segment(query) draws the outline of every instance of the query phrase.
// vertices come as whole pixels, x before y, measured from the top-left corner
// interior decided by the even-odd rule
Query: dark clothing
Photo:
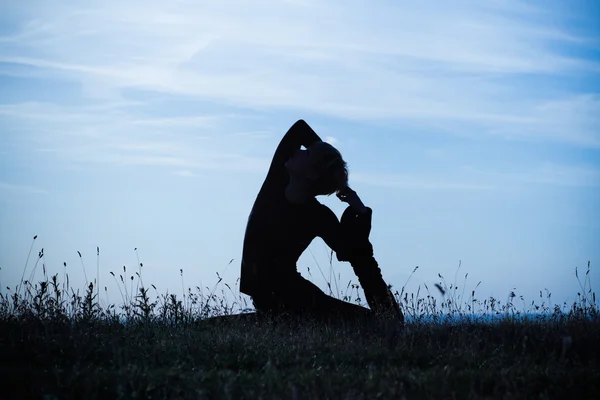
[[[241,292],[251,296],[271,288],[281,280],[294,276],[296,272],[296,262],[315,237],[321,237],[329,247],[336,251],[341,247],[341,238],[338,219],[330,209],[313,198],[308,204],[298,205],[290,203],[285,196],[285,189],[289,182],[289,176],[285,164],[301,146],[308,147],[322,139],[301,119],[289,129],[278,146],[267,175],[251,211],[247,224],[243,247],[240,287]]]
[[[294,276],[280,281],[271,290],[256,294],[253,298],[254,306],[259,313],[278,315],[286,314],[290,316],[309,316],[321,320],[326,320],[333,316],[337,319],[350,318],[368,318],[372,316],[371,310],[354,304],[343,301],[327,295],[319,288],[311,282],[302,277],[299,273],[295,272]]]
[[[404,316],[394,296],[383,279],[378,263],[373,256],[373,248],[369,240],[371,225],[372,209],[367,207],[367,213],[361,214],[348,207],[341,216],[340,229],[344,246],[344,257],[349,260],[364,292],[366,300],[371,310],[378,315],[384,315],[404,322]]]
[[[285,196],[285,189],[289,182],[289,176],[285,164],[301,146],[307,147],[321,140],[305,121],[299,120],[287,132],[277,148],[266,178],[260,190],[249,217],[244,238],[240,282],[240,291],[252,297],[257,311],[276,313],[339,314],[359,317],[372,314],[371,310],[327,296],[316,286],[302,277],[297,271],[296,262],[315,237],[320,237],[336,254],[338,261],[350,261],[358,274],[361,286],[381,291],[389,292],[382,279],[380,271],[372,256],[372,248],[368,240],[371,214],[362,217],[347,209],[345,213],[345,225],[350,229],[345,229],[332,211],[314,198],[306,204],[298,205],[290,203]],[[383,296],[366,294],[367,300]],[[365,244],[364,238],[364,225],[368,225]],[[361,267],[356,267],[353,261],[360,261]],[[363,233],[352,233],[359,230]]]

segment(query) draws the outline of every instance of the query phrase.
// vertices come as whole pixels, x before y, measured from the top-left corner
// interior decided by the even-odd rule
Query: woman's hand
[[[363,213],[368,212],[365,206],[355,191],[348,187],[346,187],[339,191],[336,195],[341,201],[346,203],[352,207],[356,212]]]

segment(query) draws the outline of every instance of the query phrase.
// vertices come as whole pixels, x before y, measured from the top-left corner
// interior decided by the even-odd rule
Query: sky
[[[600,4],[589,1],[442,1],[290,0],[220,1],[96,0],[84,1],[29,1],[0,3],[0,286],[4,292],[30,276],[40,249],[48,274],[69,272],[71,285],[84,289],[85,278],[95,279],[98,264],[102,301],[118,302],[120,292],[110,272],[132,274],[140,260],[145,284],[154,284],[160,293],[181,294],[183,287],[214,288],[219,276],[236,291],[245,223],[274,151],[286,130],[300,117],[341,152],[350,168],[350,184],[373,211],[372,241],[385,281],[400,290],[418,265],[405,290],[411,293],[440,281],[438,274],[462,288],[467,272],[467,293],[481,281],[475,297],[506,299],[511,290],[529,303],[547,288],[556,303],[573,302],[580,288],[574,270],[584,271],[591,260],[590,282],[597,291],[600,279]],[[317,237],[297,263],[299,272],[328,292],[326,281],[343,291],[349,281],[357,282],[349,264],[330,260],[327,246]],[[318,198],[340,216],[345,206],[334,196]],[[32,257],[25,264],[35,234]],[[42,279],[39,265],[33,281]]]

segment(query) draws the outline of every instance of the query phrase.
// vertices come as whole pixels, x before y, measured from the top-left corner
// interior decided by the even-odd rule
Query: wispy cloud
[[[421,190],[492,190],[496,189],[495,185],[491,184],[472,182],[466,181],[462,182],[455,179],[449,179],[447,180],[439,178],[424,177],[416,174],[393,174],[371,173],[362,173],[359,172],[351,174],[350,178],[351,182],[358,182],[365,185],[382,187],[396,189]]]
[[[429,148],[424,151],[424,155],[429,158],[432,159],[442,159],[444,158],[446,154],[446,150],[442,148]]]
[[[523,84],[522,76],[536,76],[543,80],[563,80],[576,73],[598,78],[600,63],[562,51],[565,44],[583,49],[599,49],[597,37],[547,27],[556,15],[550,10],[517,1],[406,4],[358,2],[271,1],[261,0],[250,3],[239,1],[225,2],[185,1],[172,4],[157,1],[89,2],[75,10],[66,3],[10,6],[24,16],[18,29],[0,39],[1,63],[32,67],[48,76],[79,81],[89,94],[125,99],[129,90],[139,89],[206,100],[253,109],[289,109],[314,112],[342,118],[364,120],[391,119],[414,122],[429,127],[442,123],[454,133],[470,130],[518,139],[550,140],[599,147],[599,133],[590,128],[600,113],[596,92],[576,94],[568,90],[541,89],[539,84]],[[538,122],[553,108],[552,121]],[[163,119],[164,124],[181,124],[181,120]]]
[[[600,97],[600,93],[575,95],[559,100],[542,101],[523,113],[521,119],[514,121],[508,121],[495,127],[491,127],[488,132],[495,135],[502,135],[512,139],[524,138],[530,140],[537,140],[546,139],[575,144],[584,147],[600,148]]]
[[[175,175],[186,178],[192,178],[197,176],[196,174],[189,170],[178,170],[174,172]]]
[[[0,192],[7,194],[48,194],[47,190],[40,187],[28,185],[11,183],[5,182],[0,182]]]
[[[88,163],[99,163],[114,166],[155,166],[169,168],[179,168],[186,171],[202,169],[247,172],[265,172],[270,160],[260,156],[246,154],[248,148],[270,136],[260,132],[236,129],[233,123],[241,118],[230,113],[222,115],[173,117],[167,118],[143,115],[136,111],[99,113],[94,107],[80,106],[75,107],[46,103],[30,103],[0,105],[0,120],[4,120],[5,126],[16,126],[20,132],[25,132],[28,145],[32,151],[52,155],[61,162]]]
[[[364,185],[382,187],[394,189],[423,190],[436,190],[440,191],[455,190],[475,191],[483,190],[487,191],[519,187],[523,185],[543,185],[573,187],[600,187],[600,169],[546,163],[539,165],[534,165],[518,172],[496,171],[490,168],[473,168],[468,166],[461,168],[449,168],[453,173],[441,172],[434,177],[427,174],[374,173],[355,172],[350,174],[350,182],[358,182]]]
[[[6,98],[0,106],[0,122],[27,133],[28,146],[64,162],[99,163],[114,166],[152,166],[165,168],[182,177],[194,177],[201,169],[264,173],[283,127],[264,122],[276,112],[292,110],[298,115],[314,113],[350,121],[405,124],[422,132],[445,133],[481,138],[558,143],[600,149],[600,88],[596,85],[570,86],[572,77],[600,78],[600,62],[582,54],[600,49],[600,41],[593,34],[564,30],[549,24],[558,11],[518,1],[509,1],[379,5],[365,2],[271,1],[196,2],[184,1],[169,5],[161,1],[93,2],[75,9],[67,3],[4,6],[8,14],[20,15],[15,29],[0,38],[0,74],[18,71],[57,82],[81,84],[79,103],[57,94],[52,101],[13,102]],[[519,173],[485,174],[443,178],[420,174],[400,175],[379,171],[374,174],[352,173],[353,181],[392,188],[428,190],[493,190],[504,181],[562,185],[596,185],[597,174],[585,168],[532,163]],[[424,154],[429,160],[447,161],[447,149],[428,143]],[[324,134],[326,142],[345,145],[345,138]],[[252,115],[266,115],[254,121]]]
[[[516,183],[565,186],[578,187],[600,187],[600,169],[579,167],[566,165],[559,165],[551,163],[546,163],[541,165],[535,166],[526,171],[521,171],[517,173],[501,172],[479,172],[491,179],[497,180],[501,179]]]

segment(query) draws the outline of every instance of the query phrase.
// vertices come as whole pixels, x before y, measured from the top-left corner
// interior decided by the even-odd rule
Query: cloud
[[[495,174],[501,177],[522,183],[531,184],[541,184],[576,187],[600,187],[600,170],[595,168],[587,167],[569,166],[550,163],[546,163],[533,167],[528,170],[517,173],[507,173]]]
[[[117,110],[99,113],[95,107],[83,106],[63,106],[50,103],[28,102],[19,104],[0,105],[0,121],[10,133],[12,129],[25,135],[27,145],[20,151],[41,153],[53,158],[55,162],[83,164],[97,163],[112,166],[150,166],[168,168],[178,168],[177,171],[212,170],[248,172],[265,172],[270,160],[268,156],[248,154],[248,149],[257,148],[269,136],[262,131],[239,129],[246,123],[242,117],[233,113],[174,117],[148,116],[138,110],[131,110],[127,113]]]
[[[409,174],[373,172],[371,173],[357,172],[350,174],[350,180],[366,185],[397,189],[420,190],[450,190],[485,191],[509,188],[524,185],[542,185],[576,187],[600,187],[600,169],[589,167],[583,167],[550,163],[544,163],[536,165],[521,167],[519,171],[495,171],[489,167],[479,167],[465,166],[461,168],[447,168],[445,174],[442,170],[435,178],[424,174]]]
[[[600,93],[595,94],[583,94],[575,95],[559,100],[550,100],[542,102],[523,112],[520,120],[499,125],[488,130],[490,134],[504,136],[509,139],[522,139],[533,140],[548,139],[560,142],[567,142],[585,147],[600,148],[600,132],[598,128],[600,124]]]
[[[80,165],[92,163],[116,167],[137,166],[163,168],[181,177],[193,177],[203,170],[265,174],[280,134],[279,115],[318,115],[345,121],[408,127],[425,135],[450,134],[481,140],[487,138],[538,143],[551,142],[600,150],[600,88],[596,83],[600,77],[600,62],[584,55],[600,49],[600,41],[591,33],[569,31],[547,23],[557,17],[557,10],[539,8],[525,2],[511,1],[411,4],[386,3],[385,7],[364,2],[269,1],[219,3],[183,1],[168,5],[161,1],[130,2],[92,1],[75,9],[66,2],[26,6],[15,3],[5,7],[6,15],[16,15],[15,29],[0,37],[0,74],[30,76],[60,85],[50,99],[21,101],[0,97],[0,123],[45,157]],[[481,165],[471,174],[442,177],[419,174],[351,173],[351,180],[367,185],[414,190],[494,190],[504,185],[535,184],[597,186],[598,176],[596,170],[534,161],[520,172],[493,173],[490,166]],[[428,159],[439,163],[451,159],[444,145],[428,142],[423,152]],[[79,91],[70,97],[59,89],[70,83]],[[326,142],[339,144],[338,137],[325,136]],[[582,84],[571,84],[576,75]]]
[[[418,190],[486,190],[492,190],[497,189],[495,185],[491,184],[471,182],[460,182],[453,179],[446,180],[420,176],[416,175],[400,174],[370,173],[362,173],[358,172],[351,174],[350,180],[354,182],[359,182],[365,185],[399,189]]]
[[[124,101],[133,90],[190,98],[253,110],[314,112],[338,118],[363,121],[394,120],[455,133],[471,131],[521,140],[556,141],[598,148],[599,134],[590,127],[599,112],[597,98],[598,87],[588,87],[589,93],[575,93],[568,89],[551,90],[553,84],[577,73],[592,80],[600,75],[600,65],[596,60],[574,55],[600,46],[594,35],[565,31],[548,24],[562,11],[540,8],[518,1],[405,4],[356,2],[275,1],[233,2],[184,1],[175,3],[130,1],[93,1],[73,9],[67,2],[29,6],[14,4],[7,9],[25,17],[17,30],[0,38],[0,63],[19,66],[54,79],[73,80],[81,84],[88,96]],[[539,122],[553,104],[552,121]],[[536,77],[538,83],[524,84],[523,76]],[[182,120],[164,118],[165,126]],[[568,45],[580,51],[562,51]],[[201,118],[196,121],[200,126],[206,122]]]
[[[0,182],[0,192],[4,192],[6,194],[48,194],[47,190],[40,187],[28,185],[11,183],[7,182]]]
[[[181,177],[190,178],[196,177],[196,174],[189,170],[178,170],[174,172],[174,174]]]
[[[436,159],[440,160],[445,158],[447,154],[447,150],[446,150],[442,148],[429,148],[424,151],[424,155],[429,158],[432,159]]]

